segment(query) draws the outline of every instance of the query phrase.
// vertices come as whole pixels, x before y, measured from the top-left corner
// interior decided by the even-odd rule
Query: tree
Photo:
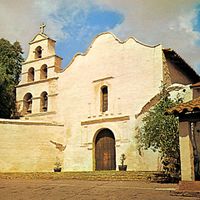
[[[12,44],[9,41],[2,38],[1,40],[0,38],[0,118],[14,118],[16,114],[15,99],[16,101],[15,92],[15,87],[19,82],[19,78],[21,71],[21,65],[23,60],[22,53],[23,55],[22,49],[20,45],[17,41]]]
[[[182,101],[182,99],[177,97],[175,100],[172,100],[165,86],[162,86],[162,90],[160,94],[160,101],[151,109],[148,112],[142,120],[143,124],[137,137],[139,144],[139,148],[150,149],[154,151],[158,151],[161,153],[162,161],[163,165],[166,170],[174,172],[180,170],[180,162],[179,143],[178,120],[174,115],[165,115],[166,110],[176,105]]]

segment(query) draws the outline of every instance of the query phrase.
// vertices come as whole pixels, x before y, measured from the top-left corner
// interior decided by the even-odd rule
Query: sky
[[[133,37],[145,44],[152,45],[162,44],[163,48],[172,48],[190,65],[200,74],[200,0],[110,0],[30,0],[0,0],[0,38],[4,38],[12,42],[19,41],[24,50],[24,55],[26,58],[28,51],[28,43],[39,31],[40,24],[44,22],[46,25],[45,33],[51,38],[56,40],[56,53],[63,58],[62,68],[65,68],[76,53],[81,52],[85,52],[97,34],[108,31],[114,33],[116,37],[123,41],[130,37]]]

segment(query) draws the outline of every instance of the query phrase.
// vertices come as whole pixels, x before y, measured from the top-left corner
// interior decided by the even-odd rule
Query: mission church
[[[61,162],[63,171],[117,170],[121,154],[125,154],[128,170],[143,171],[153,171],[160,170],[159,154],[151,151],[138,149],[136,137],[143,117],[148,110],[157,103],[161,84],[165,84],[184,95],[185,100],[191,100],[192,96],[189,85],[200,81],[199,75],[172,49],[164,49],[161,45],[151,46],[140,42],[133,38],[121,41],[111,33],[102,33],[96,36],[92,43],[84,54],[77,54],[65,69],[61,68],[62,58],[55,54],[55,41],[47,36],[44,32],[44,25],[40,31],[29,43],[29,52],[27,58],[23,64],[20,83],[16,87],[17,109],[21,119],[13,120],[0,119],[1,138],[0,145],[1,150],[0,161],[0,172],[52,171],[57,158]]]

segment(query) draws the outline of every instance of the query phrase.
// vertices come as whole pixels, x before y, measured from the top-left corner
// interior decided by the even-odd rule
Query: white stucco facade
[[[100,130],[104,128],[110,129],[114,134],[116,142],[116,160],[119,165],[119,157],[124,152],[127,156],[127,164],[129,170],[139,170],[141,167],[138,159],[138,155],[134,129],[135,125],[135,114],[139,113],[145,103],[151,99],[154,95],[158,93],[162,78],[162,47],[159,45],[155,47],[150,47],[139,43],[132,38],[123,43],[118,40],[111,33],[106,33],[97,37],[93,42],[86,54],[76,56],[74,60],[69,67],[59,74],[58,89],[58,120],[63,122],[68,130],[66,134],[68,147],[66,154],[65,166],[68,171],[73,166],[72,170],[78,170],[83,167],[79,164],[82,163],[85,170],[93,170],[95,167],[94,148],[95,134]],[[101,99],[100,95],[102,86],[108,86],[108,110],[105,112],[101,112]],[[146,170],[156,170],[156,163],[153,161],[146,165]],[[75,161],[80,160],[80,163]]]
[[[30,48],[28,56],[22,67],[22,77],[21,81],[17,87],[17,100],[18,110],[21,115],[21,120],[25,120],[21,126],[22,131],[25,122],[35,123],[44,122],[54,123],[54,130],[49,126],[45,129],[48,134],[45,137],[46,145],[53,145],[48,141],[53,140],[66,147],[59,151],[59,157],[62,157],[63,171],[91,171],[96,169],[97,156],[96,151],[97,137],[101,130],[108,129],[113,133],[114,145],[115,150],[114,155],[115,168],[117,171],[121,154],[124,153],[127,158],[125,162],[128,166],[128,170],[148,171],[155,171],[160,169],[159,155],[150,151],[138,151],[136,137],[141,118],[137,118],[137,114],[141,111],[145,104],[158,94],[161,81],[165,80],[168,72],[163,57],[163,50],[161,45],[149,46],[131,38],[123,42],[110,33],[103,33],[97,36],[85,53],[76,55],[66,69],[61,70],[61,58],[55,54],[55,41],[49,38],[43,33],[38,33],[30,43]],[[107,107],[106,111],[102,111],[102,88],[107,87]],[[41,79],[41,67],[46,65],[46,77]],[[48,104],[41,103],[44,91],[48,100]],[[35,73],[31,72],[35,79],[29,80],[30,73],[28,69],[33,68]],[[55,141],[57,125],[58,127],[59,141]],[[31,125],[30,128],[23,129],[32,133]],[[38,124],[37,136],[40,133],[40,128]],[[41,105],[48,106],[42,111]],[[39,53],[38,57],[37,47],[41,47]],[[47,149],[44,153],[48,155]],[[43,130],[40,134],[45,134]],[[37,171],[36,166],[33,171]]]

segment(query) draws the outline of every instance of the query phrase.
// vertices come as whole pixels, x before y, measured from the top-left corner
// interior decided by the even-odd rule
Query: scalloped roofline
[[[125,44],[127,42],[131,39],[135,41],[137,43],[142,45],[146,47],[153,48],[155,48],[161,45],[162,44],[152,45],[148,45],[144,43],[143,43],[135,38],[136,37],[130,37],[127,39],[123,41],[118,38],[114,33],[110,32],[103,32],[101,33],[96,35],[85,52],[79,52],[74,55],[70,62],[66,66],[60,73],[64,72],[64,71],[70,67],[70,66],[78,56],[86,56],[88,54],[94,43],[97,39],[98,38],[103,35],[109,34],[109,35],[113,36],[114,39],[121,44]]]

